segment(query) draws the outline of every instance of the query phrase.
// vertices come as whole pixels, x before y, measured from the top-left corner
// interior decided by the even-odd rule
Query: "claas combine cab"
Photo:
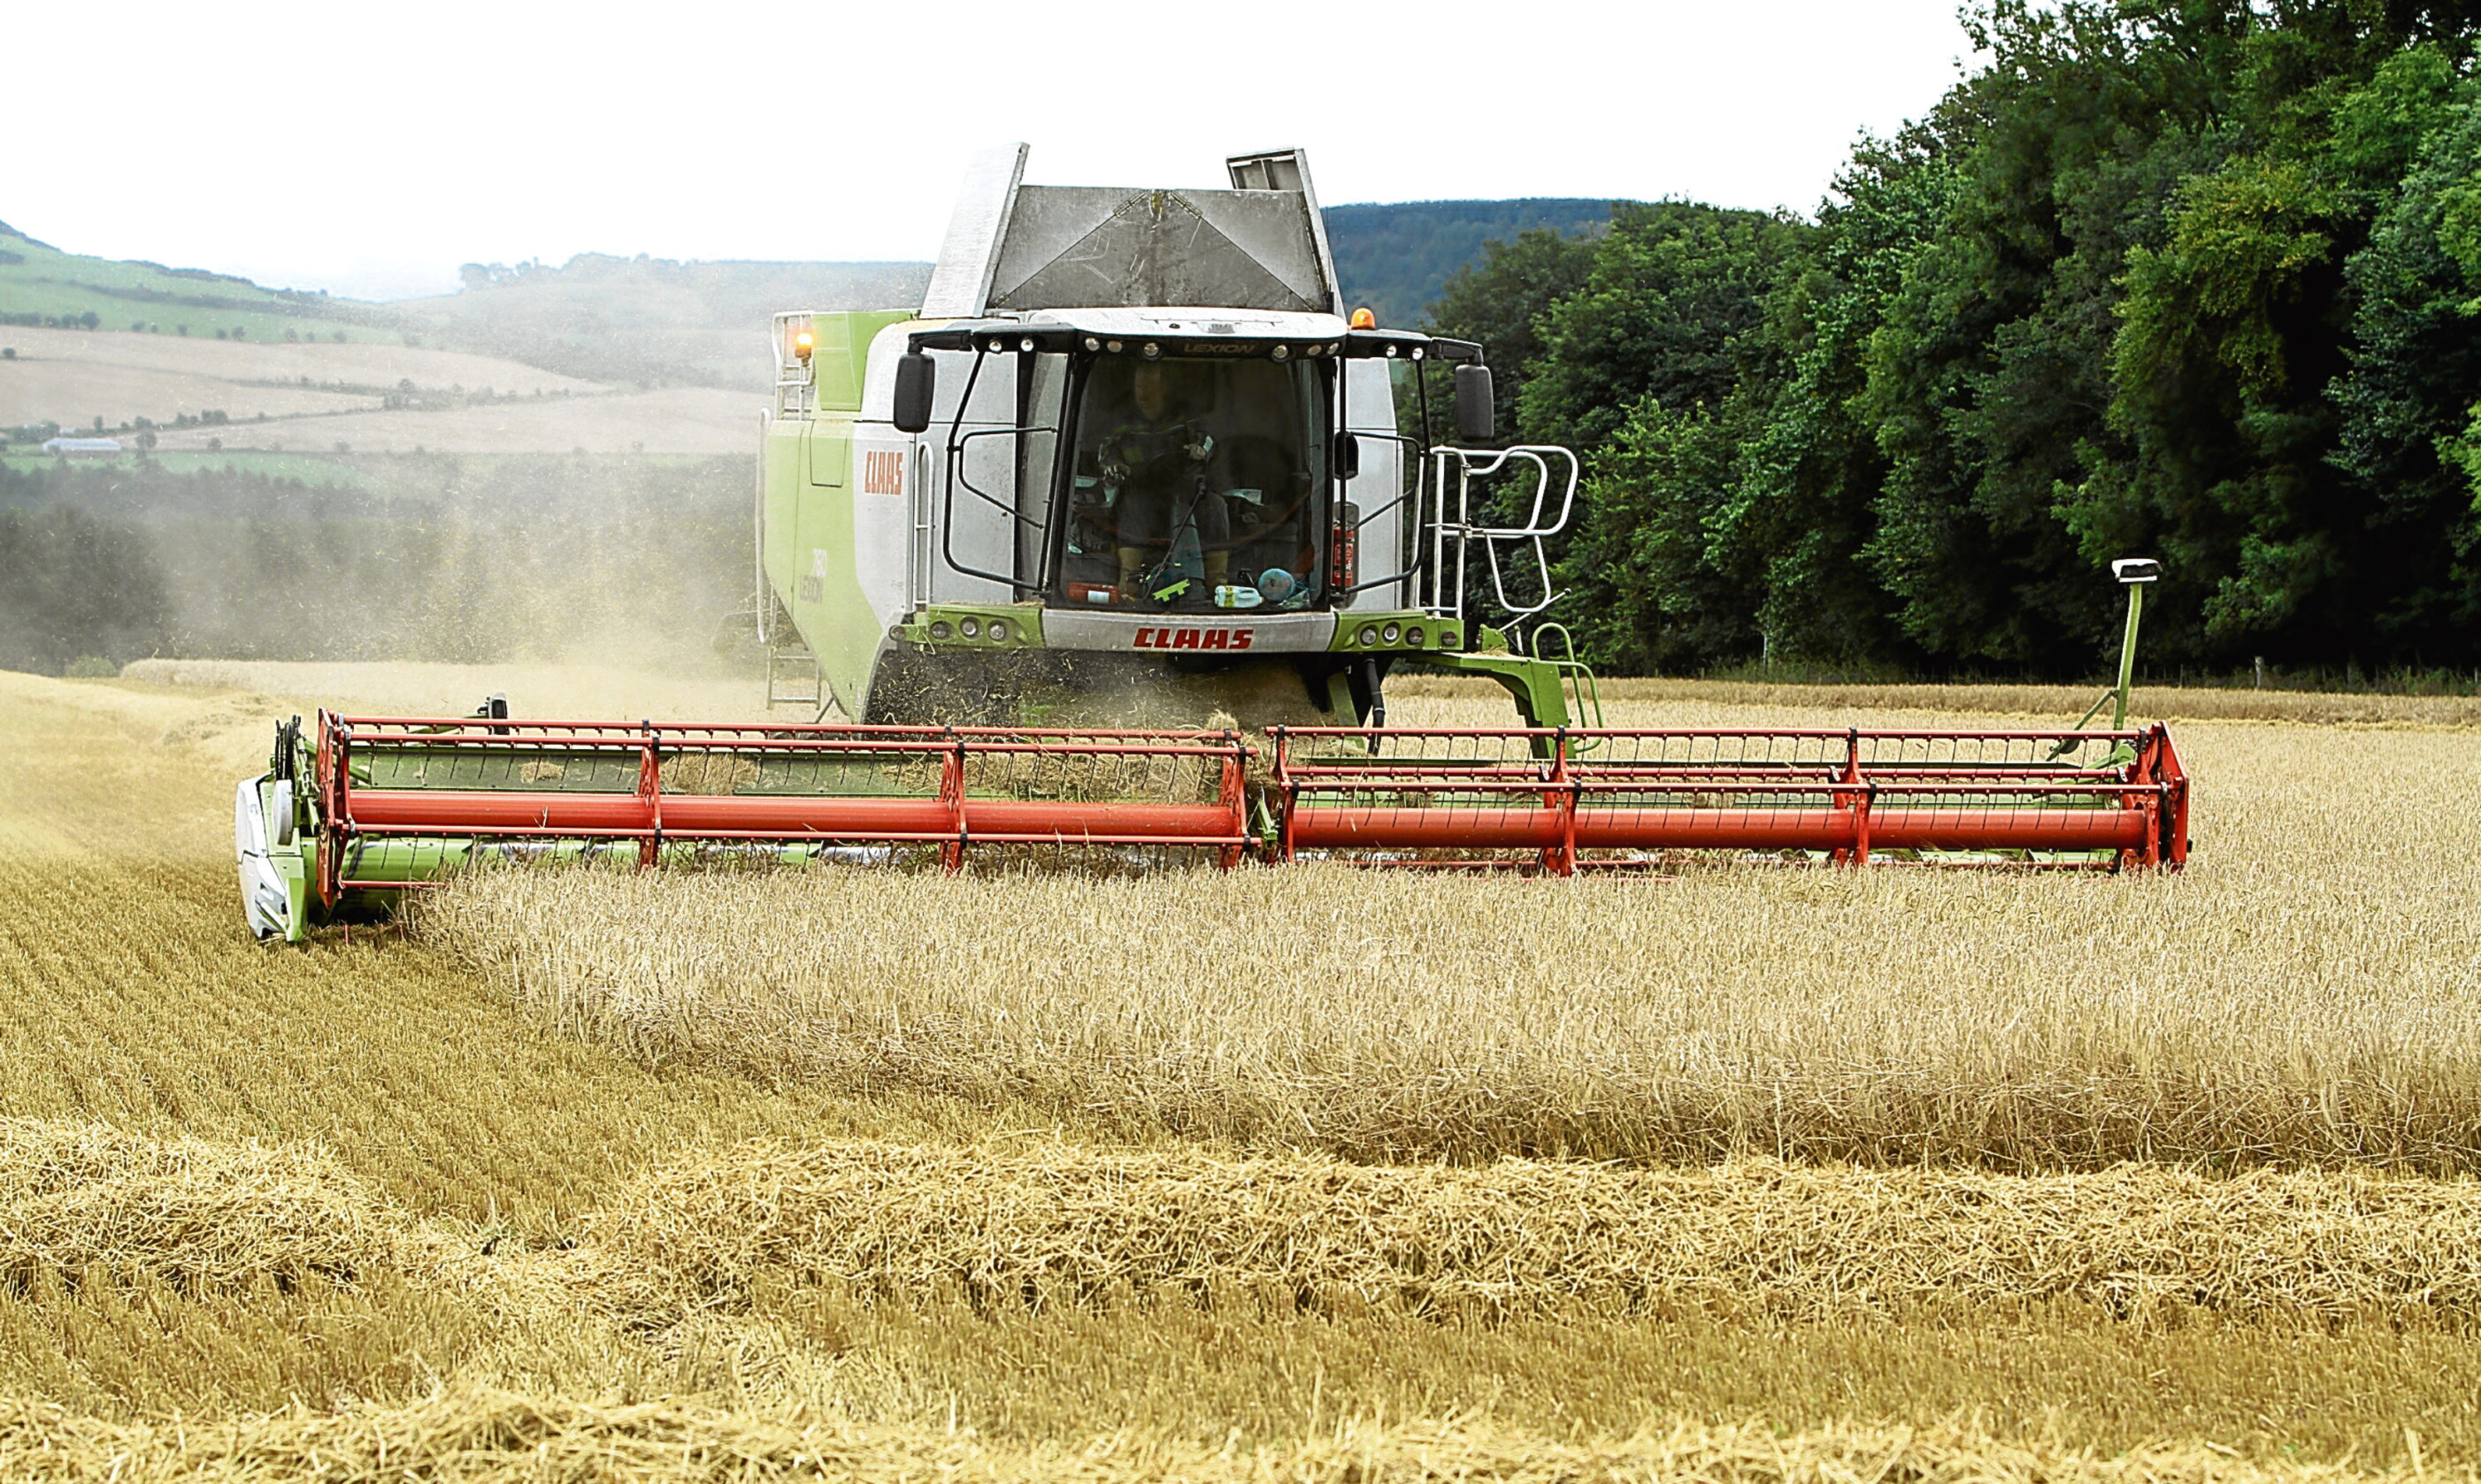
[[[1562,449],[1472,450],[1438,437],[1452,409],[1460,442],[1489,441],[1490,378],[1479,345],[1395,330],[1345,312],[1306,165],[1298,151],[1231,159],[1226,191],[1026,186],[1022,144],[987,155],[972,171],[920,312],[779,314],[774,323],[779,385],[763,442],[758,526],[760,583],[749,621],[770,654],[770,696],[874,724],[1192,724],[1219,713],[1241,724],[1357,724],[1384,715],[1384,680],[1404,663],[1489,675],[1509,688],[1529,725],[1569,722],[1561,667],[1517,655],[1464,604],[1467,576],[1482,576],[1501,625],[1529,617],[1552,600],[1543,541],[1565,525],[1577,490],[1577,460]]]
[[[777,383],[759,459],[751,638],[768,653],[767,704],[809,709],[805,719],[719,725],[526,718],[494,696],[473,716],[318,716],[279,726],[269,771],[238,788],[235,833],[247,920],[259,936],[296,941],[322,920],[392,902],[483,861],[627,866],[923,860],[950,868],[1032,847],[1122,860],[1179,851],[1221,865],[1319,858],[1551,873],[1659,864],[1701,849],[1788,859],[2177,867],[2185,857],[2186,781],[2166,732],[2125,727],[2126,660],[2111,731],[1617,730],[1600,727],[1583,666],[1543,652],[1552,576],[1546,545],[1572,514],[1579,468],[1566,449],[1490,448],[1492,390],[1482,346],[1381,327],[1342,301],[1304,159],[1297,150],[1232,159],[1227,191],[1029,187],[1020,144],[975,166],[920,310],[776,315]],[[1385,682],[1408,665],[1490,679],[1507,691],[1521,725],[1474,731],[1388,728]]]

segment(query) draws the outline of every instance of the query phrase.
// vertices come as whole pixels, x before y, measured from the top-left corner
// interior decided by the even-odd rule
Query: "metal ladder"
[[[781,629],[767,645],[767,707],[770,713],[782,707],[808,708],[823,716],[831,699],[815,655],[797,636],[787,638]]]

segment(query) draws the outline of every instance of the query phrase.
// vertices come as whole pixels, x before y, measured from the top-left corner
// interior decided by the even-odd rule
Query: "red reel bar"
[[[971,843],[1162,844],[1207,846],[1243,843],[1233,810],[1220,806],[1111,802],[867,797],[658,794],[653,802],[638,794],[518,794],[484,791],[392,791],[357,788],[351,793],[350,821],[360,834],[462,835],[665,839],[856,843],[958,840]]]
[[[1579,869],[1579,851],[1811,851],[1860,864],[1874,850],[2091,854],[2097,867],[2181,867],[2186,855],[2186,780],[2164,728],[2137,732],[1750,729],[1539,731],[1277,729],[1273,738],[1284,859],[1303,850],[1527,851],[1554,874]]]
[[[972,844],[1212,847],[1228,869],[1250,842],[1242,782],[1249,748],[1237,736],[1136,731],[525,721],[465,717],[352,717],[321,713],[314,772],[328,848],[322,850],[322,896],[330,903],[352,887],[408,884],[346,882],[341,872],[352,841],[406,838],[635,841],[646,865],[669,843],[856,845],[938,843],[952,871]],[[830,785],[814,792],[733,793],[675,792],[665,783],[664,767],[704,758],[755,769],[765,762],[920,768],[936,790],[838,793]],[[1100,768],[1130,766],[1145,776],[1187,764],[1212,784],[1213,799],[1006,797],[1011,764]],[[634,788],[378,786],[355,772],[389,757],[451,761],[489,760],[503,779],[526,779],[520,768],[605,765],[604,776],[634,780]],[[1003,796],[984,796],[995,779]]]

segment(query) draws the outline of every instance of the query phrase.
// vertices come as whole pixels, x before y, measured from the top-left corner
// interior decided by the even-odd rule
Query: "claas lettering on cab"
[[[471,717],[319,716],[280,727],[269,771],[239,788],[235,829],[247,915],[260,935],[297,940],[319,922],[431,885],[471,862],[887,859],[931,851],[953,870],[980,846],[1180,847],[1225,865],[1300,855],[1545,870],[1652,864],[1680,849],[1768,850],[1856,862],[1915,853],[2114,866],[2178,863],[2184,853],[2184,777],[2159,730],[1997,734],[1609,732],[1554,604],[1550,544],[1573,514],[1580,468],[1565,448],[1498,444],[1485,347],[1385,326],[1343,296],[1301,150],[1231,157],[1220,189],[1029,186],[1020,144],[975,163],[920,306],[774,316],[774,387],[759,450],[750,606],[727,630],[764,652],[770,724],[693,726],[523,718],[496,697]],[[1512,700],[1509,727],[1447,733],[1387,727],[1386,683],[1408,668],[1491,680]]]

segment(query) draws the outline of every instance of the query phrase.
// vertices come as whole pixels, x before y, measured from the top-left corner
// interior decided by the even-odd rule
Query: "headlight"
[[[993,620],[988,626],[988,638],[995,642],[1005,642],[1008,637],[1007,625],[1002,620]]]
[[[1424,642],[1424,633],[1420,627],[1412,627],[1405,631],[1405,639],[1408,644],[1414,647],[1422,647]]]
[[[961,620],[959,624],[959,629],[962,636],[967,638],[974,638],[979,636],[981,626],[978,620],[970,616]]]
[[[1358,635],[1358,643],[1364,647],[1373,646],[1377,643],[1378,632],[1374,625],[1364,625]]]
[[[1386,625],[1383,631],[1382,636],[1384,642],[1391,645],[1398,641],[1401,632],[1399,625],[1392,622]]]
[[[952,631],[950,624],[944,620],[933,621],[930,627],[929,632],[932,638],[938,640],[945,640],[951,637]]]

